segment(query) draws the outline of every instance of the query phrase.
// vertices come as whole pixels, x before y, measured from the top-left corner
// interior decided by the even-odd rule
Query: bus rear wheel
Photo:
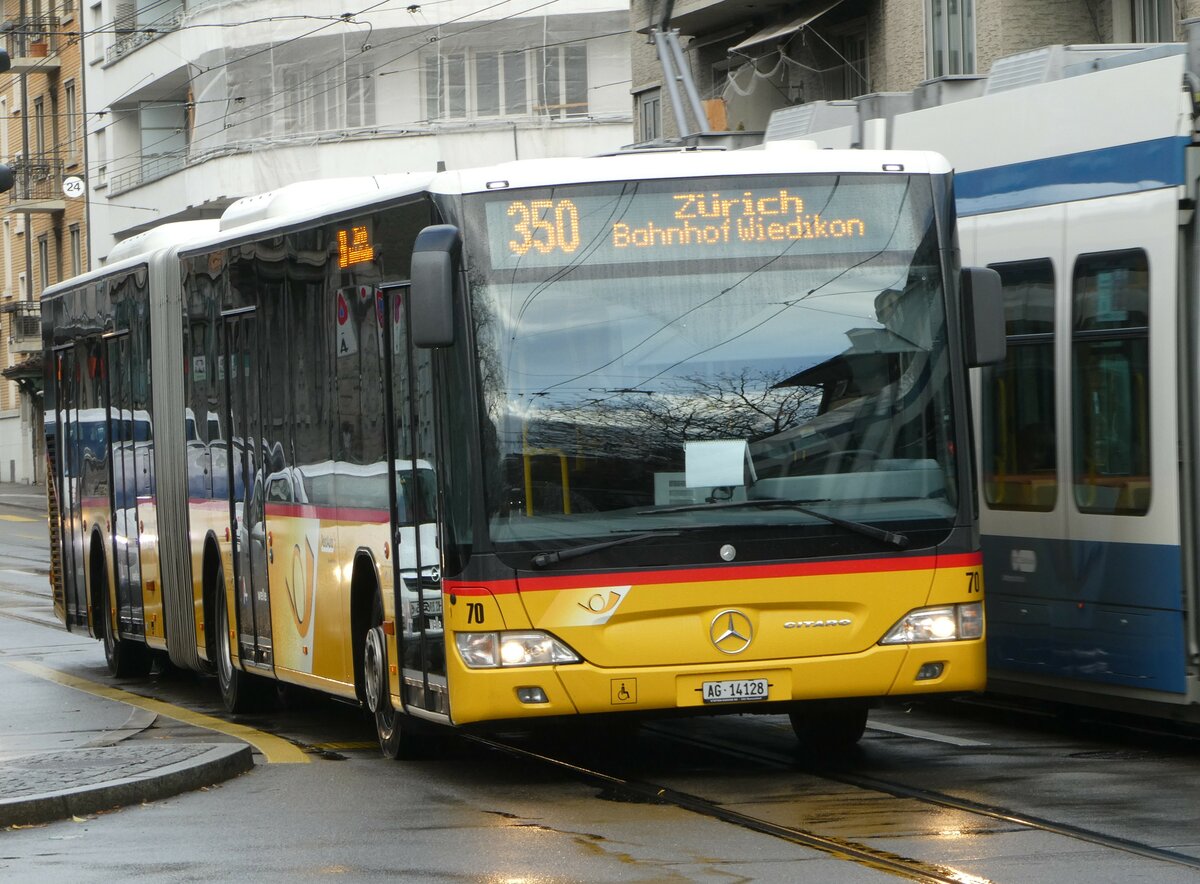
[[[798,703],[789,713],[792,727],[800,743],[805,747],[827,752],[845,751],[856,745],[864,734],[868,713],[867,701],[849,700],[824,700]]]
[[[99,617],[106,662],[110,672],[116,678],[140,678],[149,674],[153,662],[153,658],[148,647],[138,642],[119,638],[108,617],[103,614]]]

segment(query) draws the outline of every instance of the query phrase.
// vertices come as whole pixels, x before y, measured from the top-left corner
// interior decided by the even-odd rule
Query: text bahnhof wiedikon
[[[649,221],[640,226],[622,222],[613,223],[612,246],[616,248],[642,248],[663,246],[716,245],[737,242],[779,242],[866,236],[865,222],[859,218],[825,218],[819,212],[806,213],[803,199],[782,188],[776,196],[758,196],[748,191],[739,197],[723,197],[718,193],[690,193],[674,194],[676,224],[664,225]]]

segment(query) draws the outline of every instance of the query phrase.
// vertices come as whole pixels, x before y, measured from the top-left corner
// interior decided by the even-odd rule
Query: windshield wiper
[[[637,534],[624,536],[610,540],[587,544],[555,551],[536,554],[531,561],[532,568],[542,569],[552,564],[587,555],[591,553],[625,544],[653,538],[678,536],[681,531],[650,531]]]
[[[787,509],[796,511],[898,547],[903,548],[908,545],[910,539],[906,535],[888,531],[866,523],[843,519],[825,512],[809,508],[806,504],[825,501],[829,499],[777,499],[764,498],[742,501],[721,501],[710,503],[687,504],[639,511],[638,515],[650,515],[718,509]]]

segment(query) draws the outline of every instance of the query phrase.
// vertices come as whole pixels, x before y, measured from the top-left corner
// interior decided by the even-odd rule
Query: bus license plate
[[[713,703],[763,700],[768,698],[768,681],[764,678],[754,679],[702,682],[702,698],[704,703]]]
[[[442,601],[439,597],[434,599],[410,600],[410,615],[415,618],[421,614],[428,616],[440,617],[442,613]]]

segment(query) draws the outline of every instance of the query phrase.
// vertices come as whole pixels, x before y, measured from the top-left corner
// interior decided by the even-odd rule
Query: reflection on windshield
[[[485,451],[491,521],[497,542],[591,537],[647,530],[647,508],[662,508],[662,525],[809,525],[816,519],[796,508],[746,507],[679,508],[683,505],[769,498],[821,502],[821,509],[843,519],[868,522],[928,520],[947,525],[956,502],[943,297],[937,241],[928,182],[901,176],[824,177],[803,190],[808,213],[867,218],[872,240],[853,252],[848,244],[770,243],[724,261],[710,252],[668,261],[662,249],[655,259],[601,263],[587,238],[557,264],[542,258],[526,267],[512,257],[500,269],[473,268],[472,296],[492,448]],[[637,215],[639,195],[626,192],[605,203],[597,186],[569,201],[583,231],[593,229],[585,211],[605,210],[605,223]],[[561,206],[578,188],[561,188],[522,205]],[[747,194],[781,186],[748,178]],[[477,211],[493,223],[503,213]]]

